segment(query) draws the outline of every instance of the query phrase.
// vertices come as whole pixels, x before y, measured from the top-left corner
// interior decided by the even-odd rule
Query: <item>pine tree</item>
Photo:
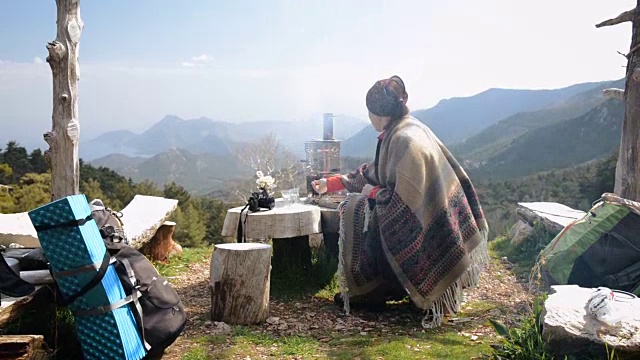
[[[14,212],[22,212],[31,210],[35,208],[46,204],[51,201],[51,177],[49,173],[42,174],[28,173],[21,178],[17,189],[14,190],[12,195],[15,200]]]

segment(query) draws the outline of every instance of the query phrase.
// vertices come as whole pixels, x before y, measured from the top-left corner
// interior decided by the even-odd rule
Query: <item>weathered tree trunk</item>
[[[56,0],[57,8],[57,35],[55,41],[48,43],[47,47],[49,54],[47,61],[51,67],[53,80],[53,97],[52,130],[44,135],[44,139],[49,145],[46,155],[51,168],[52,186],[52,199],[54,200],[79,193],[79,164],[78,151],[79,133],[77,84],[79,77],[78,57],[80,36],[83,28],[83,23],[80,16],[79,0]]]
[[[618,98],[622,97],[625,101],[625,111],[618,162],[616,167],[614,192],[621,197],[635,201],[640,201],[640,56],[637,51],[640,47],[640,10],[640,0],[638,0],[636,8],[623,13],[617,17],[600,23],[595,27],[611,26],[626,22],[632,22],[632,39],[629,53],[626,55],[628,60],[626,71],[626,83],[624,93],[610,89],[605,90],[605,95]]]
[[[270,275],[271,269],[271,246],[266,244],[252,243],[233,243],[216,245],[213,253],[210,270],[211,312],[211,318],[215,321],[222,321],[229,324],[253,324],[260,323],[266,320],[269,314]]]
[[[0,359],[40,360],[45,360],[50,358],[51,352],[44,340],[43,336],[39,335],[7,335],[3,336],[0,336]]]

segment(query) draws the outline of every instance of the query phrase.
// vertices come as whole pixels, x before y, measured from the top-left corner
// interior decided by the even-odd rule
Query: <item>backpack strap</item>
[[[112,304],[107,305],[103,306],[99,306],[94,308],[82,310],[77,310],[73,312],[75,316],[85,317],[86,316],[94,316],[103,314],[107,312],[112,311],[119,308],[124,306],[129,303],[133,302],[137,302],[142,295],[139,291],[135,291],[135,292],[128,296]]]
[[[48,230],[67,227],[75,227],[84,225],[87,221],[93,220],[93,216],[91,214],[86,217],[82,219],[80,219],[68,221],[64,223],[59,224],[41,225],[35,226],[35,230],[38,232],[46,231]]]
[[[246,233],[243,229],[242,220],[242,215],[249,205],[248,202],[241,210],[240,212],[238,224],[237,229],[237,242],[246,242]],[[248,216],[248,211],[247,213],[244,221],[245,229],[246,227],[246,223]]]
[[[138,281],[128,259],[120,259],[120,261],[124,266],[131,282],[135,289],[132,294],[112,304],[97,307],[88,309],[73,311],[74,316],[84,317],[89,316],[97,316],[120,308],[130,303],[133,303],[136,309],[138,316],[136,320],[138,325],[142,340],[147,351],[148,351],[152,348],[145,339],[143,320],[143,311],[139,299],[144,295],[138,290],[139,288]]]
[[[143,321],[143,311],[139,301],[140,296],[136,296],[131,300],[135,306],[139,318],[137,322],[141,336],[141,338],[147,351],[151,350],[151,347],[146,340],[145,335]],[[134,272],[128,259],[124,258],[120,261],[124,266],[126,270],[132,285],[133,285],[136,290],[135,293],[140,294],[140,292],[136,289],[139,289],[138,279],[135,276],[135,272]]]
[[[90,290],[98,284],[103,278],[105,274],[110,263],[115,262],[115,258],[111,257],[108,251],[106,251],[102,262],[99,267],[98,271],[92,279],[87,283],[77,292],[66,298],[63,297],[59,303],[62,306],[66,306],[70,304],[78,298],[86,294]]]

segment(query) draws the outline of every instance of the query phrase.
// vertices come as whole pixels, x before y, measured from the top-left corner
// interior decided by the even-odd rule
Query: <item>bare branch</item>
[[[626,22],[630,22],[632,21],[635,14],[636,9],[635,8],[633,9],[625,12],[612,19],[606,20],[596,25],[596,29],[597,28],[608,26],[611,26],[619,24]]]
[[[623,53],[619,51],[617,51],[618,54],[628,59],[628,55]]]
[[[608,89],[604,89],[603,91],[603,95],[607,98],[613,98],[623,100],[624,98],[624,90],[622,89],[614,88],[610,88]]]

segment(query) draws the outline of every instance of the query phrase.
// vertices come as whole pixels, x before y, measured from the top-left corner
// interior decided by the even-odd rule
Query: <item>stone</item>
[[[587,302],[595,289],[580,287],[576,285],[559,285],[551,287],[550,294],[545,302],[541,320],[543,329],[542,336],[554,350],[561,354],[570,354],[577,353],[591,346],[603,348],[605,344],[610,348],[615,347],[615,353],[621,355],[640,356],[640,299],[624,299],[620,296],[620,301],[614,303],[615,309],[624,315],[621,321],[615,325],[608,325],[598,320],[587,312]]]
[[[215,321],[217,322],[213,322],[213,331],[212,329],[213,334],[224,335],[229,334],[233,331],[232,330],[231,326],[223,322],[221,322]]]
[[[510,242],[512,246],[520,246],[528,236],[532,234],[534,229],[525,220],[520,220],[514,224],[511,228],[509,232]]]

